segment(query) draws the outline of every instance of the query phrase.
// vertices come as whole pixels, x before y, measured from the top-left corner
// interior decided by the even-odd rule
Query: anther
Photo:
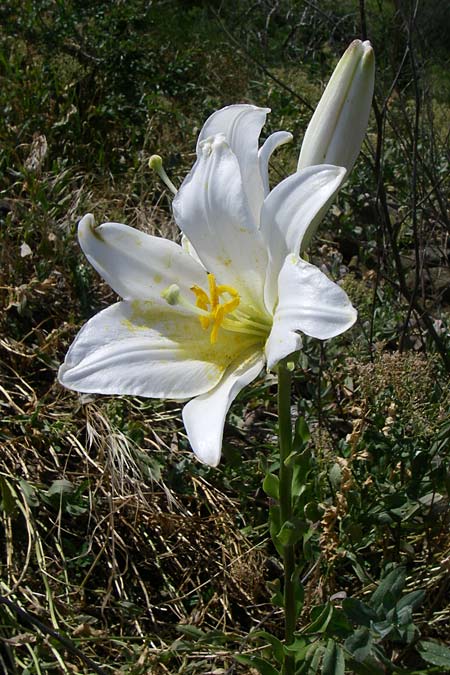
[[[175,195],[177,194],[177,189],[169,178],[164,168],[162,158],[158,155],[152,155],[149,160],[148,164],[150,168],[156,172],[161,179],[171,192]]]
[[[207,274],[209,295],[206,291],[198,286],[192,286],[191,290],[196,297],[196,307],[209,312],[204,316],[199,317],[202,328],[206,330],[212,325],[210,337],[211,345],[217,341],[218,331],[221,326],[226,320],[226,315],[234,311],[239,305],[240,301],[240,297],[237,291],[230,286],[224,285],[217,285],[214,274]],[[221,296],[225,294],[229,295],[231,299],[220,304]]]
[[[164,300],[166,300],[169,305],[177,305],[180,300],[180,290],[179,286],[175,284],[171,284],[170,286],[163,291],[161,295]]]

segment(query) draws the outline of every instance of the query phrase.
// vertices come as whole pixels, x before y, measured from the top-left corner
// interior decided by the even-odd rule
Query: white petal
[[[370,42],[355,40],[346,51],[336,67],[308,126],[302,145],[297,169],[312,165],[324,163],[344,166],[350,172],[358,155],[366,131],[373,95],[375,68],[374,55]]]
[[[229,367],[218,385],[211,391],[190,401],[183,409],[183,419],[190,443],[195,454],[203,462],[211,466],[217,466],[220,460],[224,425],[226,415],[234,399],[241,390],[257,377],[264,365],[264,357],[261,351],[257,352],[250,350],[236,359]]]
[[[257,107],[252,105],[242,104],[226,107],[213,113],[205,123],[199,135],[197,146],[197,154],[201,155],[200,146],[201,142],[212,136],[223,133],[227,142],[237,158],[241,172],[244,188],[255,223],[259,224],[259,213],[264,197],[262,178],[259,169],[258,154],[259,136],[270,109]]]
[[[209,333],[202,329],[197,316],[185,314],[164,302],[125,301],[116,304],[94,316],[80,331],[69,350],[59,372],[59,382],[70,389],[90,393],[139,395],[148,397],[185,399],[208,391],[218,383],[229,364],[243,350],[248,349],[251,342],[236,334],[227,336],[211,346]]]
[[[345,174],[344,168],[326,165],[313,167],[309,167],[290,176],[277,185],[270,193],[264,202],[261,214],[261,233],[269,251],[269,262],[266,279],[265,298],[267,307],[272,308],[276,302],[277,294],[277,281],[280,270],[288,253],[299,254],[302,240],[308,232],[312,221],[326,203],[334,196],[342,182]]]
[[[272,330],[266,345],[266,354],[269,368],[275,366],[278,361],[291,353],[291,346],[294,342],[294,335],[299,331],[316,338],[327,339],[334,337],[347,330],[353,325],[357,317],[357,313],[343,289],[329,279],[316,267],[295,256],[288,255],[280,273],[278,282],[279,294],[279,303],[275,312]]]
[[[269,160],[274,150],[281,145],[285,144],[292,141],[293,137],[291,133],[284,131],[278,131],[270,135],[266,140],[260,149],[258,154],[260,173],[263,183],[264,191],[264,195],[267,196],[270,190],[268,172]]]
[[[265,353],[267,361],[267,369],[271,370],[283,359],[292,354],[300,350],[302,346],[302,339],[300,335],[293,331],[286,330],[284,325],[279,322],[273,325],[272,330],[265,346]]]
[[[149,235],[125,225],[111,222],[95,227],[95,220],[91,214],[87,214],[79,223],[78,234],[80,245],[88,260],[119,296],[125,299],[138,299],[147,300],[160,297],[162,292],[171,284],[177,284],[185,293],[194,285],[205,285],[205,271],[198,262],[177,244],[169,240]]]
[[[205,268],[211,273],[215,274],[220,284],[227,284],[236,288],[243,299],[259,307],[263,307],[263,291],[267,260],[267,254],[260,235],[251,216],[243,188],[238,162],[222,135],[203,141],[200,155],[190,174],[186,178],[173,201],[173,209],[176,221],[193,246]]]
[[[184,250],[199,263],[204,270],[204,267],[194,248],[188,238],[183,234],[182,233],[181,245],[183,249]]]

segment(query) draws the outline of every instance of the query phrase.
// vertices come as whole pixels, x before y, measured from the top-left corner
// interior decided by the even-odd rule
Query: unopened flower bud
[[[356,40],[351,43],[336,67],[308,126],[302,145],[297,169],[325,163],[344,167],[349,174],[356,160],[366,131],[374,89],[375,60],[373,50],[369,41]]]

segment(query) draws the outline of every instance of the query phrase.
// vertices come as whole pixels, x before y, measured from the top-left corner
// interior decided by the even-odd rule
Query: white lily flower
[[[177,193],[173,205],[175,219],[191,246],[184,248],[171,241],[147,235],[125,225],[111,222],[96,227],[92,214],[86,215],[79,224],[79,241],[88,260],[123,300],[93,316],[77,335],[59,372],[59,381],[68,388],[87,393],[126,394],[160,398],[191,399],[183,408],[183,419],[192,448],[201,461],[215,467],[220,460],[224,424],[227,411],[239,391],[257,377],[265,364],[272,370],[280,360],[302,347],[301,332],[319,339],[330,339],[351,327],[357,315],[344,291],[317,268],[299,258],[302,236],[315,216],[341,185],[346,169],[328,165],[309,167],[284,180],[269,193],[267,173],[268,160],[273,148],[291,137],[283,131],[271,136],[258,152],[258,138],[268,110],[246,105],[225,108],[212,115],[201,130],[197,150],[197,161]]]

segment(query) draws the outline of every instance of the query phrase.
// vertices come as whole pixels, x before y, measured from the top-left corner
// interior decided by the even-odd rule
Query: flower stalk
[[[292,466],[287,462],[292,450],[292,428],[290,407],[291,403],[291,372],[284,361],[278,366],[278,405],[279,427],[280,466],[279,475],[279,495],[281,523],[290,523],[292,519],[292,485],[293,473]],[[290,542],[283,546],[284,588],[283,593],[285,617],[285,646],[291,645],[294,640],[294,634],[296,619],[296,604],[294,583],[295,559],[294,543]],[[282,669],[282,675],[293,675],[295,667],[295,656],[286,652]]]

